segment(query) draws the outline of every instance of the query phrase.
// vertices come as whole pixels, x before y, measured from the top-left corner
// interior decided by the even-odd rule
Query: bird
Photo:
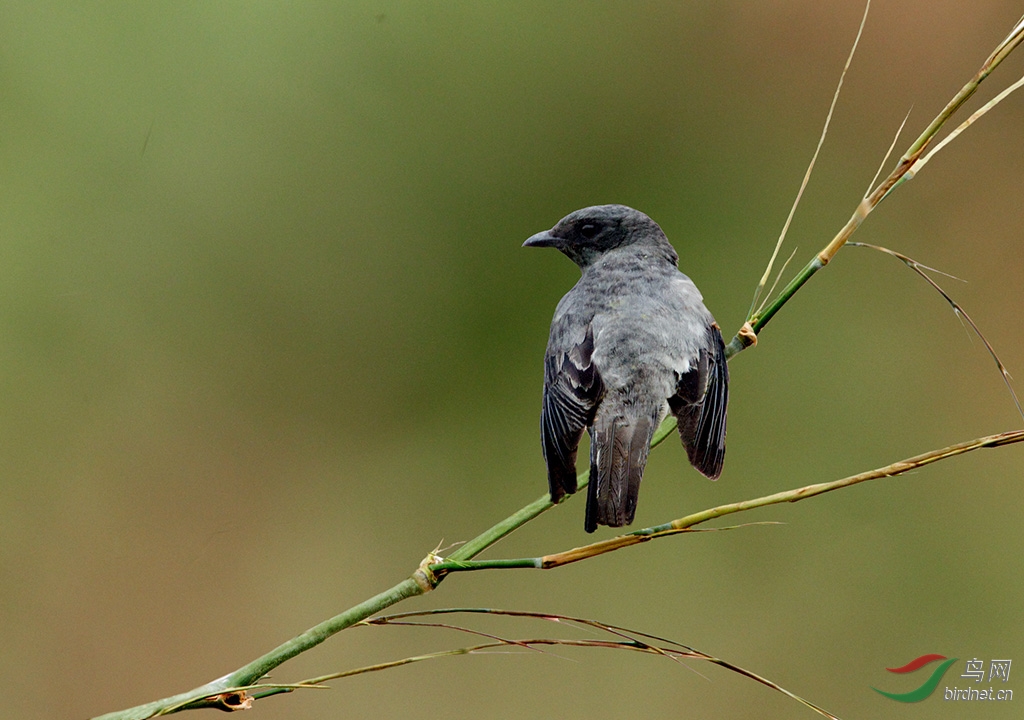
[[[653,433],[670,411],[678,421],[678,432],[692,466],[709,479],[718,479],[724,463],[729,375],[722,333],[694,283],[678,269],[678,255],[659,225],[642,212],[621,204],[591,206],[570,213],[550,229],[528,237],[523,247],[554,247],[580,267],[581,278],[556,306],[544,359],[544,380],[541,419],[541,438],[551,501],[557,503],[577,490],[576,454],[585,429],[590,434],[590,468],[584,529],[590,534],[600,525],[618,528],[632,523]]]

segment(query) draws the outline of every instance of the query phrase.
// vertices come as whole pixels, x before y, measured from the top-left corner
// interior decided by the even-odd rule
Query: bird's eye
[[[580,232],[583,237],[589,239],[595,237],[598,233],[600,229],[598,225],[592,224],[585,224],[580,228]]]

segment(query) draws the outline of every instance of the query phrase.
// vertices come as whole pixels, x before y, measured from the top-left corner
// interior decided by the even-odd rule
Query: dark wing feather
[[[713,324],[708,328],[707,346],[701,350],[694,366],[687,372],[680,375],[676,395],[669,399],[670,408],[677,419],[680,436],[691,463],[699,472],[712,479],[717,479],[721,473],[724,461],[729,377],[724,341],[717,326]]]
[[[577,449],[584,430],[593,420],[597,406],[603,392],[603,384],[597,368],[593,362],[594,339],[592,328],[588,326],[584,339],[566,352],[549,353],[545,360],[545,381],[541,422],[542,447],[548,470],[550,495],[553,502],[557,502],[567,493],[574,493],[577,488],[576,461]]]

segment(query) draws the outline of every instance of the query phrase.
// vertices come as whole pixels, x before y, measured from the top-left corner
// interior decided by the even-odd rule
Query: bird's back
[[[594,338],[594,360],[608,389],[624,389],[639,382],[657,382],[664,401],[672,394],[668,383],[673,372],[684,372],[701,347],[707,327],[714,320],[703,304],[701,294],[692,282],[671,263],[645,252],[610,253],[585,271],[579,281],[557,306],[549,340],[549,352],[566,352],[581,339],[586,327],[592,327]]]

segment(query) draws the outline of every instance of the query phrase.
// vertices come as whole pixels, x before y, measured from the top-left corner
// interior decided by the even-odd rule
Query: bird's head
[[[575,262],[581,269],[585,269],[605,253],[621,248],[643,244],[655,248],[674,264],[678,259],[659,225],[644,213],[626,206],[612,204],[584,208],[567,215],[549,230],[535,234],[524,242],[523,247],[554,247]]]

